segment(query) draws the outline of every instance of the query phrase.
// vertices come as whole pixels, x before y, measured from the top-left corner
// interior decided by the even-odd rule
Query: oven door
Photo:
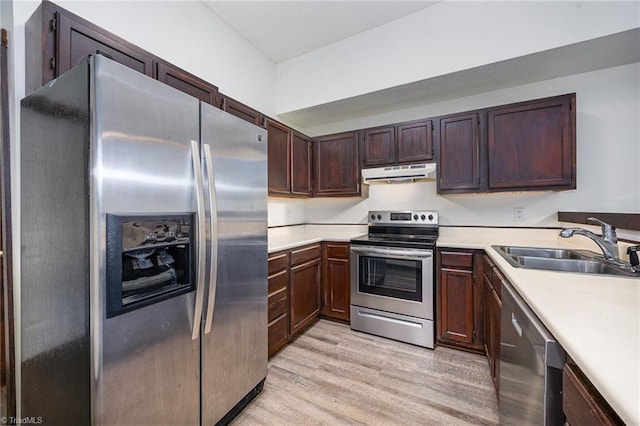
[[[427,319],[433,319],[433,251],[428,249],[416,249],[362,246],[352,245],[350,257],[351,265],[351,303],[358,306],[370,308]]]

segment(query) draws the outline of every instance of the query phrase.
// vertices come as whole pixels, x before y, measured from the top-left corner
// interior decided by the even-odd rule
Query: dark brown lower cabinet
[[[485,351],[488,361],[491,375],[497,395],[499,395],[500,348],[501,306],[500,288],[502,277],[489,257],[485,254],[483,257],[483,267],[482,279],[483,283],[484,315],[484,343]]]
[[[349,243],[333,242],[324,242],[322,245],[323,249],[322,264],[322,302],[321,315],[327,318],[344,321],[350,321],[350,278]]]
[[[436,287],[437,311],[437,343],[472,351],[480,352],[484,350],[483,339],[483,310],[482,291],[474,276],[474,263],[477,263],[480,256],[473,251],[450,249],[443,249],[438,251],[439,274]]]
[[[566,424],[575,426],[584,425],[624,425],[624,423],[575,364],[572,360],[568,360],[563,369],[563,410],[566,417]]]
[[[291,293],[290,304],[291,320],[290,327],[291,335],[294,336],[302,329],[318,317],[320,309],[320,272],[321,264],[320,259],[318,259],[295,267],[291,269],[291,285],[290,289]]]
[[[269,256],[268,263],[268,351],[268,355],[271,356],[284,346],[288,342],[289,338],[288,292],[289,286],[289,252],[277,252]]]

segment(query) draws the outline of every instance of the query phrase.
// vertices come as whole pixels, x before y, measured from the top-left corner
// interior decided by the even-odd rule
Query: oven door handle
[[[405,250],[391,249],[363,247],[351,246],[351,251],[358,254],[375,256],[375,255],[399,259],[408,259],[412,258],[417,259],[424,259],[431,258],[434,253],[430,250]]]

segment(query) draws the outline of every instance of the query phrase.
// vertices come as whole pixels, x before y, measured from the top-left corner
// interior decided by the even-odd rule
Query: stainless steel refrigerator
[[[148,425],[210,425],[227,422],[263,388],[267,363],[267,244],[266,131],[97,54],[22,100],[21,147],[21,417],[38,417],[45,424]]]

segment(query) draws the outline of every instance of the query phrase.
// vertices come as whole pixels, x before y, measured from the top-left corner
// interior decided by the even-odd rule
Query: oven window
[[[422,302],[422,262],[419,260],[409,260],[391,259],[382,257],[362,256],[358,256],[359,286],[359,292],[391,297],[401,299]]]

